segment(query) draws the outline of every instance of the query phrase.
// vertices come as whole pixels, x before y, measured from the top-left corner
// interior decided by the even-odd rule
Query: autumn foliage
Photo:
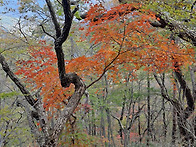
[[[82,27],[80,29],[85,34],[82,38],[90,37],[90,42],[96,44],[101,43],[100,49],[94,55],[82,56],[70,60],[66,60],[66,72],[75,72],[85,79],[100,77],[106,72],[108,71],[108,78],[115,80],[121,76],[121,72],[126,71],[143,69],[155,72],[161,72],[173,69],[176,62],[180,63],[180,65],[191,64],[194,62],[194,50],[187,45],[186,47],[181,47],[175,44],[173,40],[171,40],[169,35],[165,35],[162,31],[156,29],[151,26],[149,20],[155,20],[154,14],[149,11],[143,11],[138,4],[128,4],[120,5],[109,10],[108,10],[101,5],[95,4],[88,12],[87,18],[82,23]],[[27,60],[19,60],[17,63],[20,67],[16,74],[23,76],[30,87],[35,90],[42,87],[41,94],[44,98],[45,105],[49,107],[52,106],[59,108],[63,107],[62,103],[65,103],[73,91],[72,87],[64,89],[60,85],[56,64],[56,56],[53,51],[52,46],[48,45],[44,41],[40,41],[39,46],[33,46],[29,48],[29,54],[30,58]],[[140,9],[140,11],[136,10]]]
[[[115,7],[108,11],[101,5],[94,5],[88,12],[88,16],[85,20],[84,23],[88,24],[85,31],[86,33],[86,37],[90,37],[92,39],[90,41],[95,44],[101,43],[101,49],[89,60],[98,61],[100,66],[101,71],[110,69],[111,71],[115,71],[114,76],[121,68],[129,70],[133,69],[137,70],[144,66],[144,70],[149,70],[155,72],[160,72],[167,71],[174,68],[174,64],[178,61],[181,65],[186,64],[192,64],[194,61],[194,49],[187,46],[183,48],[175,44],[173,40],[170,39],[170,36],[163,32],[152,27],[149,20],[153,21],[156,19],[153,13],[148,10],[144,10],[140,8],[140,4],[125,4]],[[98,64],[91,64],[95,66],[98,66]],[[139,9],[141,11],[135,11]]]
[[[65,89],[61,87],[60,82],[58,76],[58,70],[56,65],[57,61],[56,56],[53,50],[52,46],[48,46],[45,41],[40,41],[39,45],[37,46],[33,46],[28,49],[29,53],[29,59],[27,60],[21,60],[17,61],[17,65],[19,65],[19,70],[15,73],[18,75],[23,75],[23,77],[28,85],[28,87],[33,88],[34,92],[35,91],[40,88],[41,88],[41,93],[40,93],[43,97],[44,103],[46,108],[53,106],[59,109],[59,108],[63,107],[62,103],[66,103],[66,99],[72,94],[73,88],[74,87],[67,88]]]

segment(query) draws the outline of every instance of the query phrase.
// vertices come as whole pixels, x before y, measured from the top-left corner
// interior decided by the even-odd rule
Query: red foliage
[[[66,72],[76,72],[82,77],[98,77],[109,70],[108,77],[114,81],[119,78],[124,70],[131,71],[140,69],[141,67],[145,70],[160,72],[166,71],[174,68],[176,61],[182,65],[194,63],[194,49],[188,47],[184,48],[177,46],[174,42],[169,40],[167,36],[160,35],[160,33],[149,24],[149,19],[155,19],[154,15],[149,10],[148,14],[137,11],[136,10],[140,8],[132,4],[125,4],[115,7],[108,11],[101,4],[92,6],[88,13],[88,17],[83,22],[89,25],[86,31],[86,36],[89,36],[94,44],[101,43],[101,48],[94,56],[83,56],[67,61]],[[46,45],[45,41],[41,41],[39,46],[32,46],[29,50],[29,60],[21,60],[16,63],[20,65],[20,69],[15,73],[18,74],[23,75],[27,83],[35,90],[42,87],[41,95],[44,97],[45,107],[47,108],[51,106],[58,108],[62,108],[61,102],[66,103],[66,99],[73,93],[73,86],[67,89],[61,88],[56,65],[56,56],[51,47]]]
[[[145,13],[141,12],[144,10],[137,11],[138,7],[133,4],[123,4],[113,8],[108,11],[101,4],[92,6],[88,13],[87,17],[83,23],[88,23],[88,27],[86,31],[86,36],[91,37],[91,40],[94,44],[101,43],[101,50],[94,57],[104,54],[105,56],[99,57],[99,64],[101,61],[101,65],[105,65],[104,67],[110,64],[111,61],[115,60],[111,66],[107,69],[115,70],[115,74],[120,67],[123,63],[123,68],[128,70],[133,69],[138,69],[143,66],[145,67],[144,70],[147,70],[161,72],[166,71],[173,68],[176,61],[183,65],[187,64],[191,64],[196,61],[194,61],[194,49],[187,46],[186,48],[182,48],[175,44],[169,39],[169,36],[163,35],[150,25],[149,20],[155,19],[153,12],[147,11]]]
[[[33,88],[33,90],[36,90],[42,87],[41,93],[40,93],[43,97],[44,103],[44,107],[48,108],[52,106],[57,108],[60,109],[63,105],[60,104],[65,103],[66,99],[72,94],[73,90],[73,86],[69,87],[71,88],[65,88],[67,89],[61,87],[58,74],[58,70],[56,66],[57,61],[55,53],[52,51],[52,47],[47,45],[42,41],[39,46],[33,46],[29,48],[29,60],[20,60],[16,63],[20,66],[16,74],[21,75],[22,75],[29,87]]]

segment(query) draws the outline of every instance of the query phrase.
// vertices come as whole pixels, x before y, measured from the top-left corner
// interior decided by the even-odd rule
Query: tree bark
[[[106,108],[106,112],[108,125],[108,139],[110,140],[111,137],[112,145],[111,144],[108,146],[116,147],[113,135],[112,124],[111,119],[110,115],[111,117],[109,108]]]
[[[80,77],[75,73],[66,73],[65,69],[64,54],[62,49],[62,45],[66,40],[69,34],[70,29],[72,24],[73,14],[77,11],[71,12],[70,7],[70,1],[68,0],[62,0],[62,5],[65,17],[64,24],[63,28],[61,29],[56,17],[55,12],[53,9],[52,2],[51,4],[50,0],[46,0],[47,5],[51,16],[52,21],[55,27],[56,35],[54,43],[54,48],[56,52],[58,68],[59,76],[59,78],[61,82],[62,87],[69,87],[72,82],[75,86],[75,89],[74,93],[70,98],[67,105],[66,106],[57,120],[57,122],[54,127],[54,129],[50,128],[48,123],[47,114],[45,113],[45,109],[43,108],[43,104],[40,96],[36,94],[36,96],[38,100],[35,100],[28,90],[25,87],[15,75],[11,70],[4,57],[0,53],[0,62],[2,66],[3,69],[20,90],[24,96],[26,100],[35,110],[34,114],[36,114],[36,117],[37,121],[39,121],[41,128],[41,132],[39,131],[37,126],[34,124],[34,120],[33,116],[35,116],[35,115],[31,115],[31,111],[26,107],[26,111],[28,115],[29,127],[30,125],[31,130],[40,146],[46,147],[49,146],[57,146],[58,142],[58,138],[62,131],[66,122],[72,114],[76,107],[77,107],[80,100],[86,89],[86,87],[84,83]]]
[[[166,99],[162,98],[162,107],[163,115],[162,113],[163,117],[162,115],[163,119],[163,129],[164,139],[164,143],[166,141],[167,131],[166,118],[165,105],[165,100]],[[165,73],[163,73],[162,76],[162,82],[165,86]]]
[[[177,121],[181,136],[182,136],[182,140],[185,144],[183,145],[189,145],[194,142],[194,137],[192,133],[189,130],[189,128],[187,124],[187,120],[192,113],[193,113],[195,108],[194,104],[194,100],[190,90],[183,76],[179,67],[178,62],[177,64],[176,62],[175,67],[176,70],[174,71],[178,81],[179,82],[181,86],[184,91],[186,97],[187,107],[184,109],[182,105],[181,105],[177,99],[171,99],[167,93],[166,87],[160,82],[156,74],[154,74],[154,76],[161,89],[161,93],[163,97],[164,98],[169,101],[170,101],[173,106],[175,107],[177,115]]]
[[[172,145],[174,145],[175,147],[176,141],[177,136],[176,138],[177,127],[177,121],[176,123],[177,119],[176,116],[177,118],[176,113],[176,109],[173,105],[173,112],[172,117],[173,115],[172,124]],[[173,88],[173,99],[176,99],[176,83],[174,83]]]
[[[151,22],[151,25],[154,27],[167,28],[165,29],[169,28],[168,29],[176,34],[177,34],[178,37],[186,41],[192,43],[195,47],[196,45],[196,32],[194,30],[190,30],[185,26],[174,20],[173,20],[170,18],[166,16],[161,13],[157,14],[156,15],[158,21],[159,19],[158,23],[156,22]]]
[[[147,146],[149,146],[150,137],[151,133],[151,123],[150,125],[151,121],[151,117],[150,104],[150,79],[149,75],[150,76],[148,71],[147,80]]]

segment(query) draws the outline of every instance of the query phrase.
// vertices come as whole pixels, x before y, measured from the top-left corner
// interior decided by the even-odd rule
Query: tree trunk
[[[176,138],[177,127],[177,124],[176,119],[177,121],[176,114],[176,110],[174,106],[173,107],[173,112],[172,117],[173,115],[172,126],[172,145],[174,145],[175,147],[176,141],[177,136]],[[176,83],[174,83],[173,88],[173,99],[176,99]]]
[[[163,115],[162,113],[163,120],[163,129],[164,143],[166,140],[167,134],[167,130],[166,119],[165,106],[165,101],[163,97],[162,102]]]
[[[116,147],[114,140],[113,134],[112,125],[110,114],[110,112],[108,108],[106,108],[106,112],[108,125],[108,139],[110,140],[111,138],[112,142],[112,145],[109,146]]]
[[[162,113],[163,121],[163,131],[164,139],[164,143],[166,141],[167,131],[166,119],[165,106],[165,100],[166,99],[162,98],[162,107],[163,115]],[[165,86],[165,73],[163,73],[162,76],[162,82]]]
[[[172,145],[174,145],[175,147],[177,136],[176,138],[177,126],[176,118],[177,120],[176,115],[176,111],[174,106],[173,109],[173,113],[172,117],[173,115],[172,126]]]
[[[184,146],[193,145],[194,140],[194,136],[192,132],[190,132],[190,129],[187,124],[187,120],[194,111],[195,107],[194,103],[195,98],[192,96],[191,91],[186,82],[183,76],[178,63],[177,61],[174,66],[175,68],[175,72],[174,70],[175,75],[183,90],[186,98],[186,101],[187,105],[185,109],[183,107],[181,103],[176,99],[171,99],[168,94],[165,85],[162,84],[157,77],[157,76],[155,73],[154,76],[161,89],[161,93],[163,97],[164,98],[169,101],[170,101],[173,106],[175,107],[177,114],[177,122],[180,132],[180,133],[182,137],[182,142],[184,142]]]
[[[150,106],[150,80],[149,73],[148,71],[147,80],[147,146],[149,146],[150,139],[151,133],[151,123],[150,125],[151,121],[151,117]]]
[[[102,138],[102,135],[105,139],[106,135],[105,130],[105,125],[104,114],[103,110],[104,111],[103,107],[102,106],[100,107],[101,115],[100,113],[101,116],[100,129],[101,127],[100,131],[100,135]]]
[[[55,43],[54,42],[55,47],[54,48],[56,52],[59,76],[59,78],[61,82],[62,87],[69,87],[72,82],[75,86],[75,92],[70,98],[66,106],[57,120],[57,121],[53,129],[49,127],[48,118],[44,108],[43,109],[43,104],[40,95],[36,95],[36,96],[38,100],[35,100],[33,96],[30,93],[10,69],[5,59],[1,54],[0,57],[0,62],[3,68],[3,69],[10,78],[16,85],[20,90],[24,96],[26,100],[34,110],[33,113],[31,111],[28,106],[25,106],[25,109],[28,115],[27,117],[31,130],[40,146],[45,147],[53,147],[57,146],[58,142],[58,138],[62,131],[64,127],[64,125],[71,115],[77,106],[84,93],[86,89],[86,87],[84,83],[80,77],[77,74],[73,73],[66,73],[65,70],[64,53],[63,55],[62,45],[68,37],[72,22],[73,17],[73,13],[71,13],[70,5],[70,1],[68,0],[62,0],[62,5],[65,17],[65,20],[63,29],[61,30],[60,26],[58,22],[50,0],[46,0],[47,5],[51,16],[52,21],[55,27],[56,34]],[[38,127],[37,127],[34,122],[35,118],[39,122],[41,127],[41,131],[39,131]]]

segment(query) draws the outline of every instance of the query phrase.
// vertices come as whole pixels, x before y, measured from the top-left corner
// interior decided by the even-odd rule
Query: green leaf
[[[62,16],[62,10],[60,8],[57,12],[58,15],[61,16]]]
[[[0,93],[0,98],[4,98],[8,97],[9,98],[14,96],[19,95],[19,93],[15,91],[11,92],[5,93]]]
[[[80,15],[78,11],[74,14],[77,19],[81,20],[82,18],[81,19]]]

